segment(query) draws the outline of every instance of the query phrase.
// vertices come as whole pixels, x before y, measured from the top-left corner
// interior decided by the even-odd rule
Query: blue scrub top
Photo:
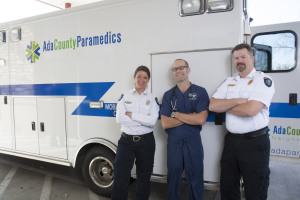
[[[164,93],[160,114],[165,116],[170,117],[172,111],[172,107],[171,102],[172,100],[173,107],[177,97],[176,108],[179,113],[184,113],[188,114],[196,112],[194,113],[199,113],[203,111],[208,110],[209,102],[209,98],[206,90],[202,87],[193,84],[184,92],[186,93],[182,94],[178,87],[175,87],[175,95],[173,94],[174,88],[171,89]],[[184,124],[173,128],[165,129],[166,133],[183,137],[195,134],[199,134],[202,129],[202,125],[194,125]],[[194,94],[190,99],[189,94],[190,93]]]

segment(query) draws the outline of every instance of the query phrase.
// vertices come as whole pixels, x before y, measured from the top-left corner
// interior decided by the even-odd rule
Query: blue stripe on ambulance
[[[300,118],[300,104],[298,104],[295,106],[291,106],[287,103],[271,103],[270,110],[270,117],[277,118]],[[207,122],[215,122],[215,116],[214,112],[210,112],[208,118],[207,117]],[[225,121],[224,119],[223,123]]]
[[[15,95],[32,96],[36,95],[47,96],[87,96],[78,107],[74,111],[72,115],[98,116],[113,117],[115,116],[116,103],[104,103],[104,109],[89,109],[89,102],[101,99],[102,96],[110,89],[114,82],[97,82],[93,83],[68,83],[46,84],[36,84],[14,85],[0,85],[0,95]],[[271,103],[270,110],[270,117],[279,118],[300,118],[300,105],[298,104],[295,106],[291,106],[287,103]],[[213,122],[215,121],[213,112],[210,112],[208,117],[207,122]]]
[[[300,118],[300,104],[298,103],[297,105],[293,106],[292,106],[287,103],[271,103],[270,110],[270,117],[279,118]]]
[[[14,85],[4,85],[0,86],[0,95],[15,95],[32,96],[36,95],[47,96],[86,96],[79,106],[75,109],[72,115],[98,116],[113,117],[114,115],[116,103],[111,104],[107,103],[104,104],[104,109],[89,109],[89,102],[101,99],[102,96],[110,89],[114,82],[97,82],[95,83],[68,83],[46,84],[36,84]]]

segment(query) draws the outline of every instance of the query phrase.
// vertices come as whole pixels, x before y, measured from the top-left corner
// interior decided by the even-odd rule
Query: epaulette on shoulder
[[[124,96],[124,94],[121,94],[120,99],[119,97],[118,101],[122,100],[122,99]]]

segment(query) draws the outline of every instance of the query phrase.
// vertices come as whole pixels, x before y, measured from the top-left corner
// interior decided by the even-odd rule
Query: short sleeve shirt
[[[269,122],[269,109],[271,102],[273,96],[275,91],[274,84],[271,78],[263,72],[259,72],[254,69],[249,74],[246,78],[240,78],[238,73],[231,77],[227,78],[217,90],[213,97],[217,99],[224,99],[245,98],[249,100],[253,100],[258,101],[264,104],[265,106],[258,114],[252,117],[242,117],[226,113],[226,126],[227,130],[233,133],[245,133],[258,130],[267,126]]]
[[[189,89],[187,89],[184,94],[180,91],[178,87],[173,88],[164,93],[162,101],[161,111],[161,115],[165,116],[170,117],[172,110],[176,109],[178,112],[187,114],[194,113],[199,113],[203,111],[208,110],[209,98],[206,90],[202,87],[192,84]],[[191,134],[199,134],[202,128],[202,125],[194,125],[185,124],[172,128],[170,128],[165,130],[167,134],[173,134],[179,136],[185,136]],[[188,95],[191,93],[193,95]]]

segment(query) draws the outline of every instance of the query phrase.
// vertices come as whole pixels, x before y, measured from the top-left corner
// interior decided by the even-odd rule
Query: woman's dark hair
[[[147,73],[149,80],[150,78],[150,69],[149,71],[148,67],[142,65],[138,67],[137,67],[136,71],[135,69],[134,78],[139,71],[143,71]]]

